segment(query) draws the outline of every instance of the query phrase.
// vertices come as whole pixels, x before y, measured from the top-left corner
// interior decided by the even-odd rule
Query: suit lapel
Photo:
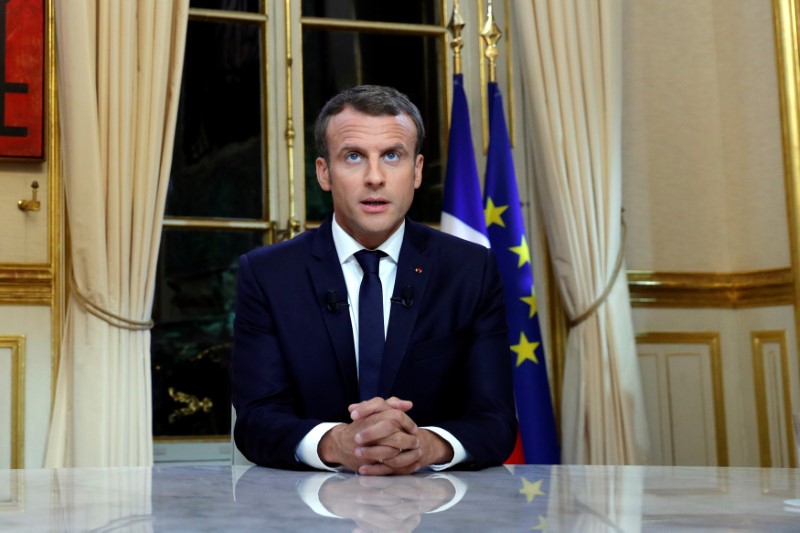
[[[423,299],[434,263],[428,254],[425,236],[417,224],[407,219],[404,239],[401,249],[394,288],[389,322],[382,363],[378,394],[388,398],[401,364],[406,354],[416,321],[421,309],[420,303]],[[408,286],[412,287],[413,301],[408,308],[398,301]]]
[[[348,308],[344,307],[334,311],[329,310],[326,305],[328,291],[334,290],[338,301],[347,301],[347,290],[342,271],[333,241],[331,230],[331,218],[329,217],[320,227],[315,236],[311,246],[313,256],[308,265],[308,270],[329,337],[339,364],[340,372],[349,401],[358,401],[358,388],[352,325]]]

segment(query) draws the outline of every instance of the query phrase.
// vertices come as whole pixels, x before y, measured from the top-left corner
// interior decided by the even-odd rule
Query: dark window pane
[[[303,16],[401,23],[429,24],[433,25],[440,24],[440,0],[404,0],[400,2],[393,2],[374,0],[302,0],[302,12]]]
[[[264,199],[262,115],[260,90],[261,68],[260,29],[250,25],[193,21],[189,23],[182,87],[166,213],[170,216],[222,217],[239,218],[262,218]]]
[[[438,223],[440,216],[443,178],[442,141],[440,133],[443,129],[444,114],[443,91],[439,70],[441,54],[440,38],[413,36],[377,34],[305,29],[303,33],[303,58],[305,141],[306,216],[308,220],[321,220],[331,211],[330,194],[319,190],[316,178],[314,161],[316,157],[313,135],[313,126],[316,116],[326,101],[342,89],[360,84],[375,84],[392,86],[405,93],[420,109],[427,133],[422,150],[424,161],[422,186],[417,190],[409,216],[417,221]],[[386,50],[403,50],[402,54],[387,55]]]
[[[255,12],[259,12],[260,0],[190,0],[190,7],[192,8],[215,9],[233,11]]]
[[[213,230],[183,230],[167,228],[163,231],[153,312],[155,324],[151,339],[153,387],[153,428],[155,436],[203,436],[228,434],[230,430],[230,396],[228,372],[232,342],[235,290],[239,255],[261,245],[261,232]],[[182,415],[181,409],[188,407],[194,397],[198,411]]]

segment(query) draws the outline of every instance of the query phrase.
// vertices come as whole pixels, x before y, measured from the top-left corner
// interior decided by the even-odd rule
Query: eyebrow
[[[408,147],[403,143],[398,143],[389,146],[381,150],[382,153],[391,152],[408,153],[409,151]],[[341,154],[345,154],[351,152],[357,152],[362,153],[365,151],[360,145],[344,144],[337,153]]]
[[[384,150],[384,152],[389,152],[391,151],[403,153],[408,153],[409,151],[405,144],[401,143],[400,143],[393,145]]]

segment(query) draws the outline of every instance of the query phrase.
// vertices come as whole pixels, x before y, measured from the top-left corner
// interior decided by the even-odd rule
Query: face
[[[412,203],[414,192],[421,184],[423,161],[422,155],[414,155],[417,128],[406,114],[395,116],[370,116],[346,107],[343,111],[331,118],[326,131],[328,146],[329,162],[322,158],[316,159],[316,174],[321,189],[331,191],[337,223],[360,244],[371,249],[381,244],[399,227]]]

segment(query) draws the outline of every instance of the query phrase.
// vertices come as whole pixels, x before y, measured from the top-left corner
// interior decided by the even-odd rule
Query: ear
[[[422,173],[424,158],[421,154],[417,154],[415,162],[414,179],[414,188],[417,189],[420,187],[422,180]]]
[[[330,175],[329,170],[329,166],[325,159],[321,157],[318,157],[315,162],[316,168],[316,174],[319,185],[322,190],[328,192],[331,190]]]

